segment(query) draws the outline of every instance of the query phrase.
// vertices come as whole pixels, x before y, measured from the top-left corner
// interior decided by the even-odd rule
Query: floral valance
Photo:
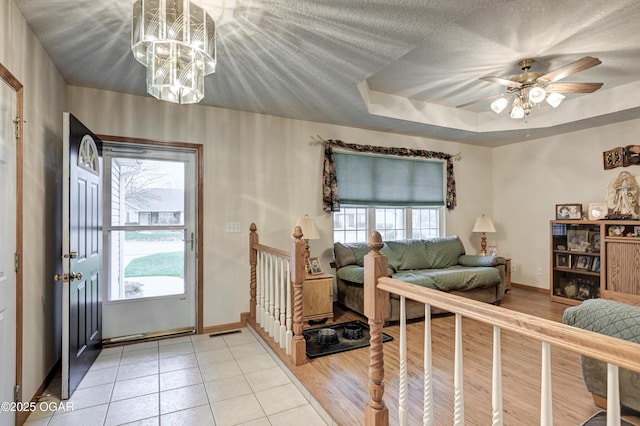
[[[453,166],[454,155],[440,152],[404,148],[384,147],[346,143],[339,140],[325,140],[323,180],[323,210],[326,212],[340,211],[340,204],[335,163],[333,152],[333,147],[364,153],[371,153],[404,157],[420,157],[428,159],[435,159],[444,160],[446,163],[447,174],[446,179],[447,185],[445,202],[447,209],[452,210],[457,206],[454,171]]]

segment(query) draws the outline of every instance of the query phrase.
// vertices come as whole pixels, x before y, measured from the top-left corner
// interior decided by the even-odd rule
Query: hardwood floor
[[[310,360],[307,364],[297,367],[287,364],[297,377],[339,425],[364,425],[363,409],[368,399],[368,347]],[[528,341],[516,334],[502,331],[502,356],[504,425],[539,425],[540,400],[541,346],[538,341]],[[492,327],[466,318],[463,322],[465,420],[467,425],[491,425]],[[558,425],[578,425],[600,409],[593,402],[582,381],[578,354],[552,347],[554,422]],[[453,424],[453,393],[454,315],[435,316],[432,321],[435,415],[437,425]],[[407,336],[409,383],[409,424],[422,424],[423,378],[422,374],[424,335],[423,321],[417,321],[407,325]],[[559,322],[567,306],[549,301],[548,294],[514,287],[504,298],[502,307]],[[393,325],[384,328],[384,332],[394,337],[393,341],[384,344],[385,371],[385,402],[389,410],[390,424],[397,424],[398,366],[399,326]],[[344,322],[362,318],[350,311],[345,311],[336,306],[334,322]],[[625,417],[630,420],[640,424],[640,417]]]

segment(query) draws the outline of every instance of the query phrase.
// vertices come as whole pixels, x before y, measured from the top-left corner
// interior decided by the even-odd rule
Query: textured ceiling
[[[469,0],[192,0],[207,9],[217,21],[218,71],[206,78],[202,104],[278,116],[490,146],[512,143],[640,117],[640,0],[539,0],[535,1]],[[133,59],[130,49],[132,0],[14,0],[68,84],[145,95],[145,68]],[[537,59],[532,70],[547,72],[587,55],[599,58],[603,64],[566,78],[561,82],[604,82],[603,88],[592,94],[569,94],[559,108],[544,107],[534,110],[526,122],[490,112],[488,101],[464,108],[454,108],[459,104],[503,92],[503,87],[478,79],[489,74],[507,78],[520,72],[517,63],[524,58]]]

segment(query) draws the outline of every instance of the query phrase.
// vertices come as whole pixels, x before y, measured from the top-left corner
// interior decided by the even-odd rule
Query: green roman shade
[[[445,202],[444,178],[445,174],[443,161],[434,161],[411,158],[401,158],[393,156],[357,154],[342,152],[334,152],[336,174],[341,203],[346,204],[380,206],[443,206]]]

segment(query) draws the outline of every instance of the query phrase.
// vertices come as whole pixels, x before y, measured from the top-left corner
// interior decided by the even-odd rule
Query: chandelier
[[[490,106],[493,111],[498,114],[502,112],[511,103],[510,117],[514,119],[521,119],[529,115],[533,107],[539,107],[542,102],[545,101],[554,108],[557,108],[564,99],[565,95],[555,92],[548,93],[541,85],[534,85],[510,89],[505,96],[503,96],[492,102]]]
[[[147,67],[146,85],[148,93],[160,100],[183,104],[199,103],[204,97],[204,77],[215,72],[216,62],[215,27],[214,20],[200,7],[191,3],[187,0],[137,0],[133,5],[132,38],[132,51],[136,60]]]

